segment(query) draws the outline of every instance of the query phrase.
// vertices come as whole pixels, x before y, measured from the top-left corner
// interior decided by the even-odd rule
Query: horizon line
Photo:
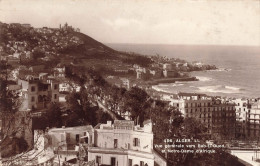
[[[101,41],[96,39],[96,37],[91,36],[85,32],[81,31],[79,32],[90,37],[97,41],[106,45],[107,44],[117,44],[134,45],[167,45],[184,46],[211,46],[228,47],[253,47],[260,48],[260,43],[256,45],[249,45],[233,44],[228,45],[220,44],[183,44],[177,43],[179,44],[169,43],[127,43],[121,42],[123,43],[117,42],[107,42]],[[30,24],[32,28],[42,28],[45,26],[41,27],[38,27],[34,26],[33,27],[31,23],[23,23],[17,22],[15,23],[22,24]],[[6,24],[11,24],[16,22],[5,23],[7,22],[0,20],[1,23]],[[49,27],[48,28],[54,29],[57,27]],[[57,25],[62,25],[62,23],[61,23]],[[67,23],[66,21],[64,24]]]
[[[177,44],[171,43],[173,44],[165,43],[122,43],[114,42],[116,43],[110,42],[103,42],[103,44],[116,44],[121,45],[119,44],[126,45],[168,45],[183,46],[213,46],[228,47],[259,47],[260,49],[260,44],[258,45],[235,45],[229,44],[231,45],[215,44]]]

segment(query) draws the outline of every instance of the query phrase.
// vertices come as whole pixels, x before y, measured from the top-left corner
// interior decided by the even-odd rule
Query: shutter
[[[140,139],[138,139],[138,146],[140,146]]]

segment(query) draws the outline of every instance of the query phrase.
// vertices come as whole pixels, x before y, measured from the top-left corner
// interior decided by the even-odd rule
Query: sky
[[[157,0],[0,0],[0,21],[6,23],[29,23],[35,27],[41,27],[45,26],[58,28],[59,24],[63,24],[66,22],[74,27],[79,28],[84,33],[103,43],[120,43],[165,44],[204,45],[241,45],[260,46],[260,0],[230,0],[226,1],[216,0]]]

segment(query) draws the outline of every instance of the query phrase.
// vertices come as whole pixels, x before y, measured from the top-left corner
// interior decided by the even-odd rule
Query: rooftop
[[[93,127],[90,125],[85,125],[87,126],[83,126],[69,127],[55,128],[50,129],[49,132],[49,133],[52,132],[60,132],[74,130],[72,131],[81,130],[89,130],[87,131],[93,130]]]

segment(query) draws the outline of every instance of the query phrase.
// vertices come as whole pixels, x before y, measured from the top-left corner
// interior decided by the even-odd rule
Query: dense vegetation
[[[19,99],[20,97],[18,92],[12,91],[7,88],[8,86],[9,81],[7,79],[9,72],[12,67],[5,62],[4,61],[0,61],[0,115],[1,125],[5,125],[5,127],[1,126],[0,131],[0,147],[1,155],[6,157],[11,156],[15,154],[17,154],[27,150],[28,146],[26,142],[23,138],[15,136],[19,131],[20,127],[19,129],[14,128],[13,124],[16,118],[16,114],[18,111],[20,105],[20,101]]]

